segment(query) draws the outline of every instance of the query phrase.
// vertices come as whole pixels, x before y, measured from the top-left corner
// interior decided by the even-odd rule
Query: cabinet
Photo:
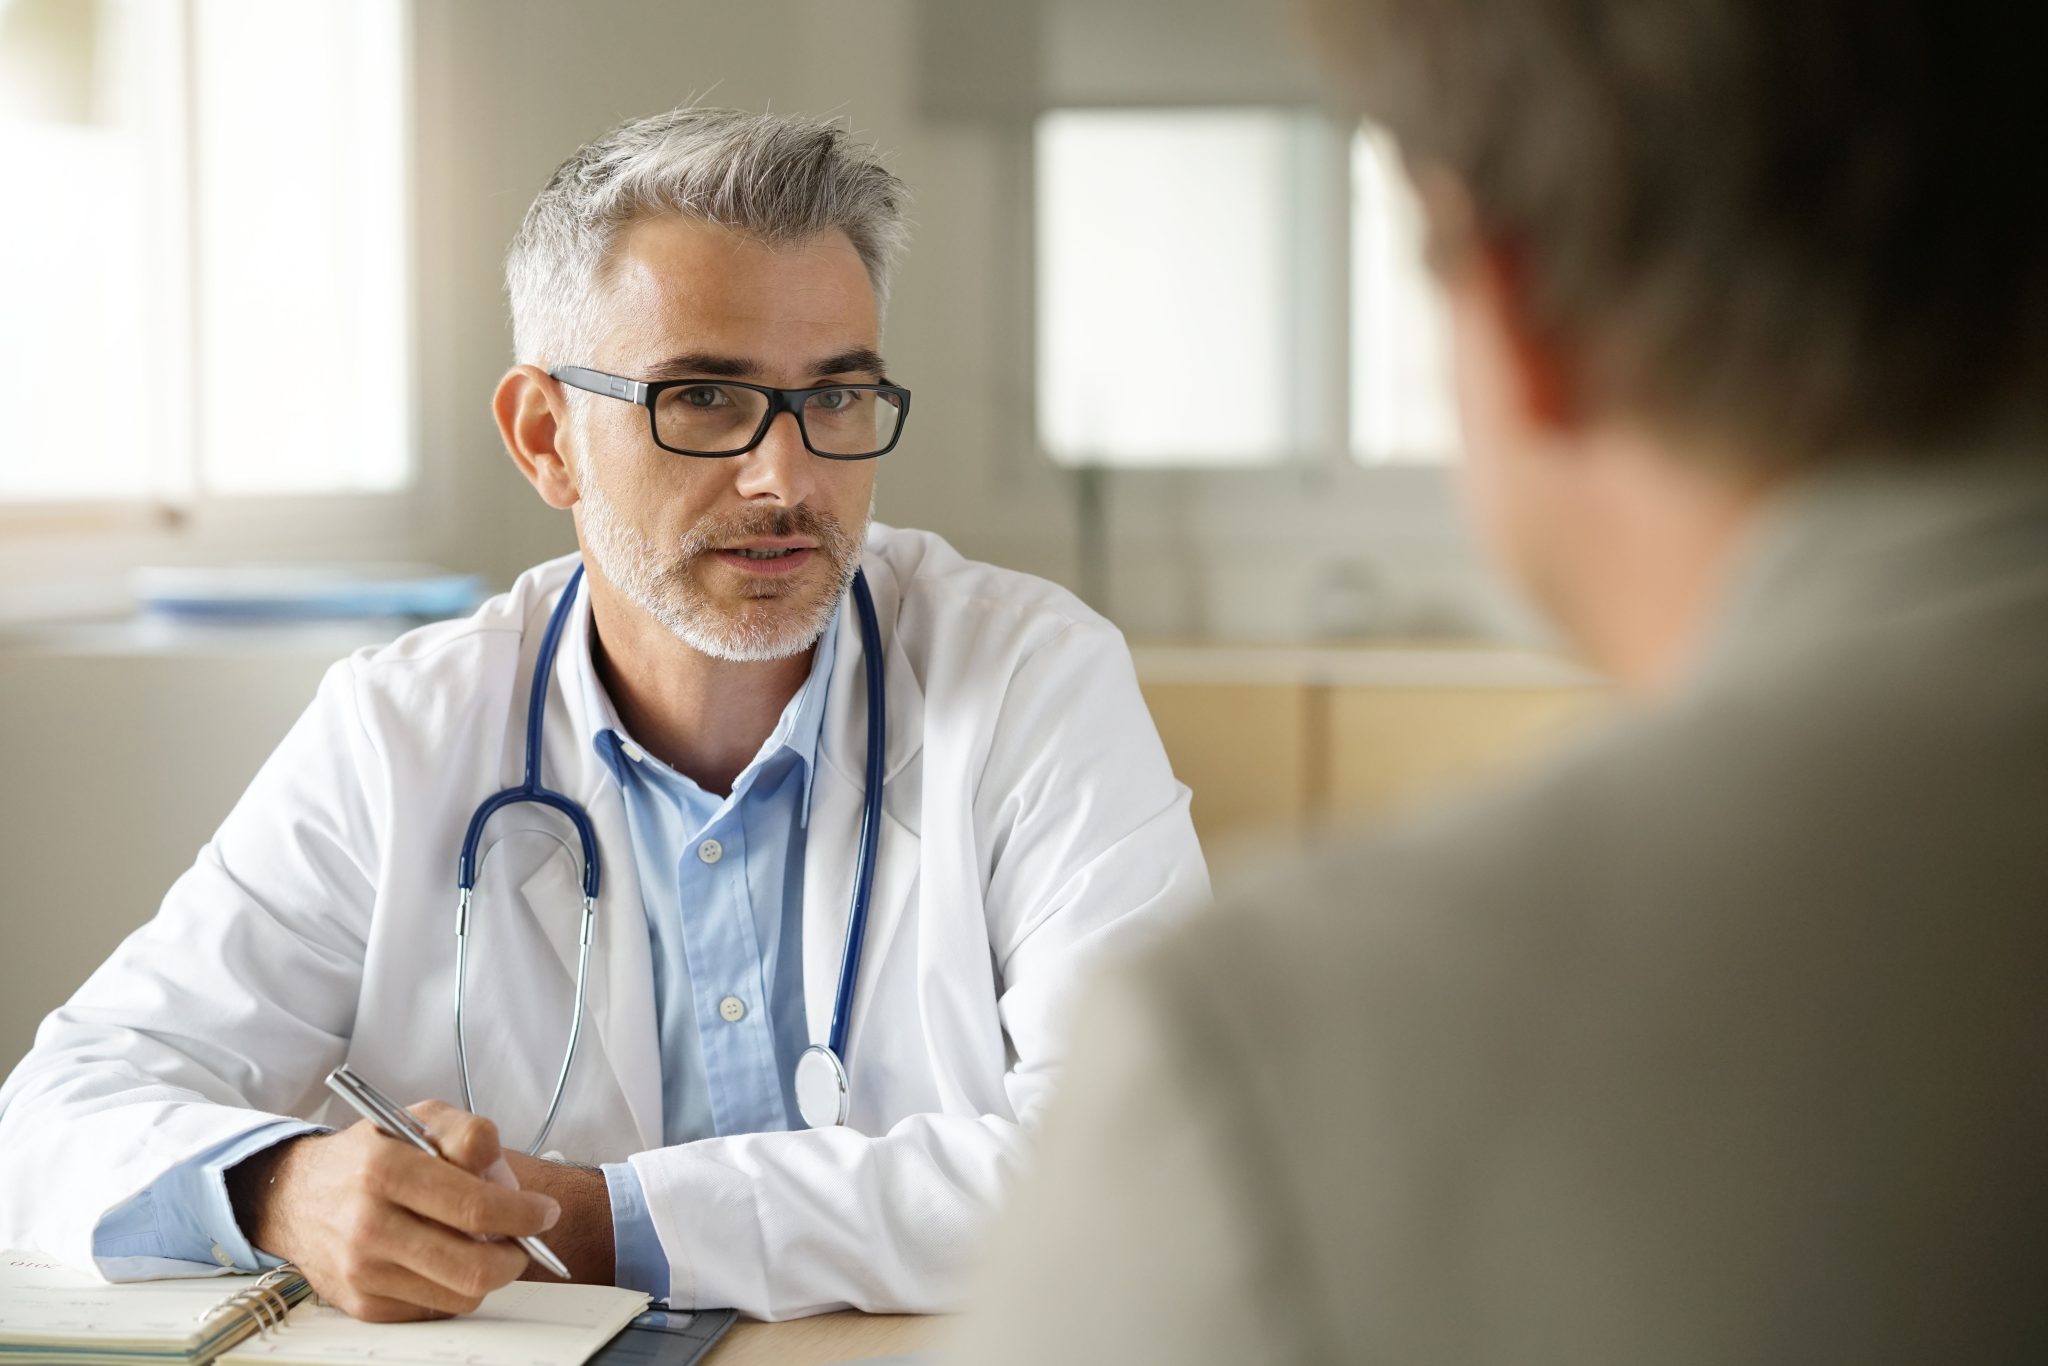
[[[1177,775],[1194,790],[1193,819],[1213,859],[1246,839],[1300,838],[1332,821],[1383,811],[1497,773],[1528,759],[1601,710],[1605,690],[1583,670],[1540,654],[1498,649],[1329,648],[1282,650],[1205,646],[1145,645],[1134,648],[1140,683]]]

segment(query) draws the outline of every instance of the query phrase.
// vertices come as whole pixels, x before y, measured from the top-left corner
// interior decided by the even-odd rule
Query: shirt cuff
[[[641,1181],[629,1163],[602,1164],[610,1198],[615,1244],[615,1282],[618,1286],[647,1293],[656,1300],[667,1301],[671,1287],[670,1264],[657,1235]]]
[[[236,1223],[225,1183],[225,1173],[241,1161],[284,1140],[321,1127],[292,1120],[272,1120],[225,1141],[169,1169],[150,1186],[103,1217],[94,1232],[93,1254],[102,1271],[111,1276],[158,1276],[175,1273],[176,1264],[194,1263],[218,1269],[261,1270],[281,1265],[280,1260],[254,1250]]]

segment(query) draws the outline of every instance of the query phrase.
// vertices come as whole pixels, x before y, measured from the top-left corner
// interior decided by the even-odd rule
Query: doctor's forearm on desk
[[[449,1160],[444,1161],[386,1137],[366,1120],[336,1133],[298,1135],[235,1166],[226,1178],[237,1222],[255,1247],[298,1264],[319,1294],[354,1316],[371,1321],[402,1321],[470,1312],[489,1293],[521,1275],[528,1258],[514,1243],[482,1239],[538,1234],[556,1227],[563,1207],[548,1194],[511,1188],[486,1177],[502,1155],[493,1124],[436,1102],[414,1110]]]

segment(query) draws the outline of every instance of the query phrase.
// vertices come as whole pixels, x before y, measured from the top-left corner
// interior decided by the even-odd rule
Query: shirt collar
[[[638,762],[659,763],[636,743],[624,727],[594,665],[595,634],[586,578],[578,589],[583,601],[574,609],[560,645],[557,669],[571,671],[575,679],[570,694],[581,698],[581,720],[596,753],[616,781],[626,784],[630,766]],[[796,756],[804,771],[803,818],[807,823],[831,675],[837,652],[838,627],[845,600],[843,594],[815,646],[810,673],[785,707],[769,737],[735,782],[735,793],[750,785],[758,771],[785,750]]]

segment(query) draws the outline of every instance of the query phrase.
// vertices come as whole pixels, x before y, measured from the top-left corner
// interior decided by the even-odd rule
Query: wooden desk
[[[939,1316],[869,1315],[848,1311],[777,1323],[767,1323],[741,1319],[706,1357],[702,1366],[824,1366],[828,1363],[924,1351],[935,1344],[945,1320]]]

